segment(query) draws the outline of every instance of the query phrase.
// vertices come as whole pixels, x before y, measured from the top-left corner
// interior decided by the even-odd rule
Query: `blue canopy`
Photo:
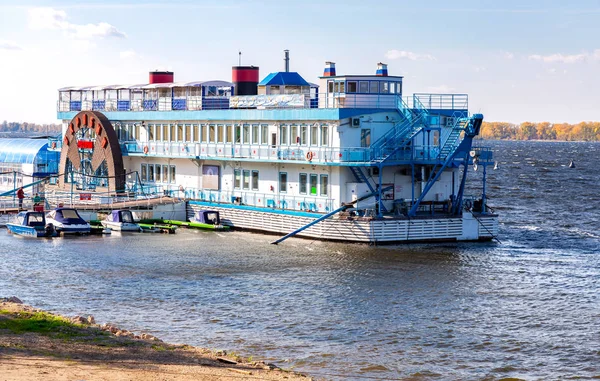
[[[55,152],[48,152],[48,139],[11,138],[0,138],[0,162],[6,163],[25,164],[40,164],[56,161],[61,153]]]
[[[296,72],[278,72],[270,74],[262,80],[259,84],[259,86],[268,85],[268,86],[275,85],[304,86],[310,86],[310,84],[306,81]]]

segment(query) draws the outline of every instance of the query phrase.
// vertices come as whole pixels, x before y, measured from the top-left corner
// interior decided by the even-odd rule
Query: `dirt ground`
[[[149,335],[138,336],[128,331],[105,325],[90,324],[83,318],[71,318],[69,323],[49,328],[42,323],[41,327],[22,329],[30,320],[33,315],[41,311],[24,304],[2,301],[0,307],[0,380],[84,380],[88,381],[103,380],[119,381],[160,380],[311,380],[306,376],[286,371],[262,362],[252,362],[233,355],[185,345],[174,345],[165,343]]]

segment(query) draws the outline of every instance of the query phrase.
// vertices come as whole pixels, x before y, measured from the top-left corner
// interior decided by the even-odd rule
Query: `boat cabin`
[[[219,213],[218,211],[210,210],[201,210],[197,212],[195,219],[196,222],[204,223],[214,225],[221,225]]]
[[[106,218],[107,221],[114,222],[130,223],[134,223],[133,213],[129,210],[113,210]]]
[[[44,228],[46,225],[45,217],[43,212],[37,212],[28,211],[24,212],[20,212],[17,216],[17,223],[23,226],[35,227],[39,227]]]

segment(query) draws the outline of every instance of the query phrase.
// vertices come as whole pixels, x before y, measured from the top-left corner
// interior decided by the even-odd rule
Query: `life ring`
[[[312,161],[314,155],[313,152],[309,151],[308,151],[306,155],[306,157],[308,161]]]
[[[472,208],[472,204],[471,200],[466,200],[464,204],[465,208],[465,209],[470,210]]]
[[[144,154],[148,154],[149,148],[148,150],[148,146],[144,146],[143,150]]]
[[[57,143],[53,141],[51,145],[52,150],[53,149],[56,149],[57,144],[55,144]]]

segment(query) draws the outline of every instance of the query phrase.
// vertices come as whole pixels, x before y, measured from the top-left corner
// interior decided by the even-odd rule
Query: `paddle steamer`
[[[148,84],[60,88],[58,92],[58,117],[63,123],[62,137],[50,141],[50,149],[60,152],[59,177],[54,186],[58,189],[80,192],[101,203],[108,198],[153,198],[168,195],[182,200],[184,220],[203,209],[219,211],[223,225],[280,234],[295,232],[300,236],[320,239],[375,243],[422,241],[489,240],[497,235],[498,217],[487,208],[485,191],[486,167],[494,162],[490,149],[473,146],[473,139],[480,131],[483,115],[468,113],[468,95],[416,93],[408,97],[403,91],[404,77],[388,75],[387,65],[379,62],[373,74],[339,75],[334,62],[327,62],[316,84],[289,70],[289,56],[285,51],[285,70],[271,73],[259,81],[259,67],[233,66],[231,81],[217,80],[176,83],[173,72],[150,72]],[[474,164],[483,168],[483,191],[477,195],[466,195],[465,190],[466,179]]]

